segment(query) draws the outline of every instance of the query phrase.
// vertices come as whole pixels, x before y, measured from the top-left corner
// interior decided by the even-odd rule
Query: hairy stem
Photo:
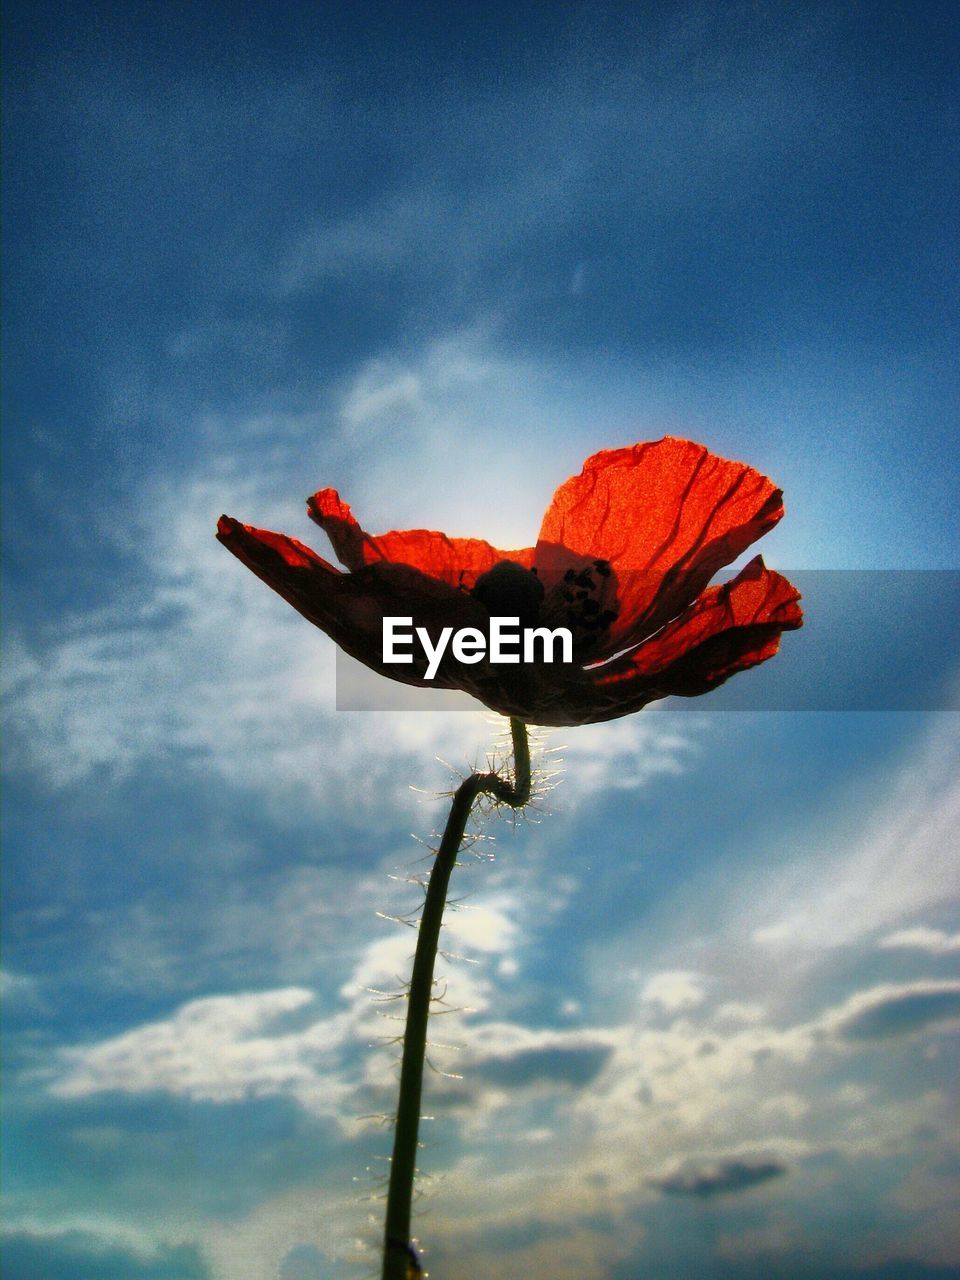
[[[419,931],[408,1000],[402,1058],[400,1087],[387,1203],[382,1280],[406,1280],[420,1273],[410,1239],[411,1207],[416,1161],[427,1028],[438,942],[450,876],[460,849],[472,807],[480,795],[490,795],[514,808],[521,808],[529,800],[531,785],[529,745],[525,723],[514,717],[510,719],[515,777],[512,783],[494,773],[473,773],[458,786],[430,876]]]

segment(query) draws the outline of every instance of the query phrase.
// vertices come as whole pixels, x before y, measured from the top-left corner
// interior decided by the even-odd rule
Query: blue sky
[[[960,1275],[955,1097],[960,948],[954,574],[957,568],[956,9],[944,3],[378,6],[11,4],[5,13],[5,838],[4,842],[5,1276],[134,1280],[316,1280],[369,1274],[380,1234],[377,1194],[395,1082],[393,1004],[372,1001],[407,971],[413,933],[385,918],[416,907],[424,849],[453,776],[502,744],[503,727],[484,712],[337,712],[334,648],[213,541],[220,511],[323,545],[303,513],[307,494],[334,484],[373,531],[420,525],[527,545],[554,488],[596,450],[679,433],[762,469],[784,487],[788,515],[761,548],[770,564],[807,574],[808,624],[771,664],[710,697],[543,738],[537,808],[514,828],[493,818],[463,871],[447,934],[450,1014],[438,1020],[436,1064],[462,1080],[431,1074],[419,1233],[434,1277],[672,1277],[939,1280]]]

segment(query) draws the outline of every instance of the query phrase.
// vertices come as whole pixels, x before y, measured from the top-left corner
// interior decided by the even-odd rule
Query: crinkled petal
[[[769,479],[745,464],[716,457],[702,445],[666,436],[662,440],[592,455],[581,472],[558,489],[544,518],[533,561],[548,589],[571,564],[578,568],[586,559],[608,561],[613,574],[619,610],[605,639],[602,656],[608,656],[653,635],[694,601],[715,574],[778,522],[783,513],[782,494]]]
[[[652,701],[668,696],[696,696],[717,687],[732,675],[767,660],[777,652],[782,631],[797,629],[803,624],[798,591],[785,577],[766,568],[758,555],[729,583],[708,589],[686,612],[630,653],[603,666],[592,668],[595,700],[587,718],[600,721],[637,711]]]
[[[412,617],[412,625],[425,627],[435,642],[441,627],[481,626],[489,619],[483,609],[469,596],[406,565],[377,563],[348,574],[342,573],[303,544],[288,536],[246,525],[225,515],[219,520],[217,538],[268,585],[348,653],[381,675],[409,684],[453,688],[464,687],[456,669],[443,663],[436,677],[428,683],[424,678],[425,664],[419,644],[413,646],[415,661],[411,664],[383,664],[383,617]]]
[[[731,582],[708,590],[684,615],[632,653],[601,666],[587,668],[559,666],[540,668],[522,677],[475,689],[475,695],[495,710],[545,726],[564,727],[610,720],[637,712],[650,703],[671,695],[694,696],[715,688],[732,675],[766,660],[777,652],[781,632],[802,626],[798,592],[784,577],[766,569],[758,556]]]
[[[454,588],[470,589],[481,575],[503,560],[510,560],[529,568],[533,562],[533,548],[510,551],[499,550],[481,539],[451,538],[439,532],[425,530],[393,531],[376,537],[363,530],[347,504],[341,500],[336,490],[329,488],[317,491],[307,502],[309,516],[327,533],[340,561],[353,571],[382,562],[407,565]]]

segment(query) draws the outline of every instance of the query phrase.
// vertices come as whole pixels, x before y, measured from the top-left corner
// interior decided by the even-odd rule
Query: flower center
[[[587,630],[605,629],[618,615],[618,609],[614,607],[603,608],[604,599],[611,577],[611,567],[608,561],[597,559],[593,563],[579,570],[569,568],[564,575],[560,595],[570,621],[577,622]],[[610,603],[616,605],[615,595]]]
[[[540,606],[544,596],[544,588],[534,570],[529,570],[514,561],[501,561],[478,578],[471,593],[476,600],[484,606],[492,617],[518,617],[521,629],[536,627],[539,619]]]

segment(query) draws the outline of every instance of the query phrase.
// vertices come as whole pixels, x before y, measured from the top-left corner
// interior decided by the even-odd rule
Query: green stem
[[[513,784],[494,773],[473,773],[458,786],[428,883],[409,990],[398,1105],[387,1202],[382,1280],[407,1280],[418,1273],[410,1240],[411,1208],[416,1162],[427,1027],[438,941],[450,877],[473,805],[480,795],[488,795],[517,809],[528,801],[531,789],[529,745],[525,723],[514,717],[510,717],[515,775]]]

